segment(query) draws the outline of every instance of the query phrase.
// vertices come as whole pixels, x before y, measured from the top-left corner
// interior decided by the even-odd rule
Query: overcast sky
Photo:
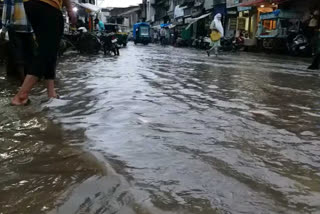
[[[99,0],[98,3],[100,7],[125,7],[133,5],[137,5],[142,2],[142,0]],[[100,2],[101,2],[103,1],[103,3],[100,4]]]

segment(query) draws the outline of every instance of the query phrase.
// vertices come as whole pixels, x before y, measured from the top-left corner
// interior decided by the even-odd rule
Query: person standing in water
[[[58,98],[54,87],[54,83],[57,59],[57,55],[61,38],[63,33],[64,25],[64,21],[62,13],[62,9],[63,5],[66,6],[67,11],[72,24],[76,24],[76,18],[71,5],[70,0],[29,0],[24,3],[27,18],[31,25],[35,34],[37,45],[34,56],[32,58],[32,64],[31,69],[24,81],[18,93],[14,97],[11,102],[12,105],[17,106],[26,105],[29,100],[29,93],[36,83],[43,77],[45,78],[47,86],[47,93],[49,98]]]
[[[213,50],[215,51],[215,55],[218,56],[218,50],[221,45],[221,38],[225,37],[224,36],[224,31],[221,20],[222,19],[222,15],[219,13],[215,15],[214,19],[211,23],[210,25],[211,35],[210,34],[211,41],[211,45],[210,43],[211,48],[207,51],[208,56],[210,56],[210,54]]]
[[[315,48],[315,55],[312,63],[308,68],[308,69],[313,70],[317,70],[319,69],[320,59],[320,28],[319,26],[317,33],[316,31],[316,35],[314,39],[315,41],[314,40]]]

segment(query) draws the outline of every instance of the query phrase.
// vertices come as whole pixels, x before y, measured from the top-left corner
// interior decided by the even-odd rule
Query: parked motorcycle
[[[219,48],[223,51],[229,52],[230,51],[236,51],[236,49],[234,41],[235,41],[233,37],[228,37],[230,38],[223,37],[225,38],[221,38],[221,48]]]
[[[105,55],[112,53],[115,55],[120,55],[118,43],[118,39],[116,37],[114,33],[106,33],[102,32],[104,33],[100,33],[99,37],[101,41],[102,45],[102,49],[103,49]]]
[[[223,51],[230,52],[236,52],[240,50],[244,50],[245,46],[244,45],[244,38],[240,36],[238,37],[225,37],[221,39],[221,48],[219,48]]]
[[[295,56],[307,56],[312,54],[312,49],[311,44],[306,36],[301,32],[293,34],[292,34],[288,36],[287,41],[287,48],[290,55]]]
[[[193,46],[199,49],[208,50],[210,47],[211,39],[208,37],[199,37],[199,38],[194,40],[193,42]]]
[[[241,35],[237,37],[236,37],[233,42],[235,52],[236,51],[242,50],[241,51],[245,50],[245,38]]]
[[[59,56],[62,56],[63,54],[67,49],[72,48],[78,51],[83,54],[98,54],[101,48],[101,43],[99,39],[95,34],[87,32],[85,28],[80,28],[76,31],[74,31],[68,34],[64,34],[60,43],[59,53],[58,51]]]

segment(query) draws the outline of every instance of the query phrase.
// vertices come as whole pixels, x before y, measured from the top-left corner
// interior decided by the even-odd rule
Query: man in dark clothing
[[[320,59],[320,27],[316,33],[315,40],[314,45],[315,43],[315,54],[312,64],[307,68],[313,70],[317,70],[319,69]]]

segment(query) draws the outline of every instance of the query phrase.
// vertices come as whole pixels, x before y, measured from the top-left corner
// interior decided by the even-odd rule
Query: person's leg
[[[63,29],[63,18],[61,12],[57,9],[45,3],[38,1],[30,1],[25,3],[25,7],[28,18],[31,24],[36,35],[37,43],[38,45],[35,56],[32,60],[32,68],[29,75],[28,74],[20,90],[17,95],[13,98],[12,103],[14,105],[22,105],[26,103],[28,99],[28,95],[32,88],[36,83],[38,79],[44,76],[46,80],[49,80],[47,85],[49,97],[57,97],[54,88],[55,68],[56,66],[57,54],[59,43],[62,35]]]
[[[218,40],[216,43],[215,48],[216,46],[215,50],[215,54],[217,57],[219,53],[219,49],[221,46],[221,40]]]
[[[47,89],[47,93],[49,98],[58,98],[56,93],[55,88],[54,80],[46,80]]]
[[[49,29],[47,29],[48,35],[47,34],[48,39],[53,42],[49,46],[49,44],[46,45],[46,49],[50,51],[50,55],[47,60],[47,64],[46,69],[44,76],[46,80],[47,86],[47,93],[49,98],[58,98],[56,93],[55,88],[54,80],[56,75],[57,57],[58,52],[60,43],[63,33],[64,26],[64,22],[63,17],[61,12],[55,9],[54,9],[50,11],[50,13],[52,18],[48,21],[48,26],[55,26],[53,28],[49,27]]]
[[[25,80],[25,63],[27,63],[25,57],[24,58],[25,52],[25,43],[29,41],[25,41],[25,35],[22,33],[15,33],[15,41],[16,39],[15,46],[15,64],[16,62],[15,68],[18,76],[22,84],[22,85],[19,91],[12,100],[11,103],[13,105],[23,105],[27,103],[28,101],[28,97],[29,93],[38,80],[39,79],[35,76],[29,76]],[[32,55],[31,51],[26,54]]]
[[[25,66],[23,65],[18,65],[17,68],[18,76],[21,83],[22,84],[23,84],[25,77]]]
[[[27,75],[22,85],[22,86],[19,91],[14,97],[11,102],[12,105],[17,105],[15,106],[24,105],[28,102],[28,97],[31,90],[36,83],[37,83],[38,79],[36,76],[31,75]]]
[[[29,98],[29,94],[31,90],[36,83],[41,78],[44,67],[44,63],[43,57],[40,50],[41,44],[38,39],[41,38],[41,25],[45,17],[41,17],[41,13],[40,15],[41,10],[35,6],[33,2],[26,2],[24,5],[27,16],[33,28],[35,34],[36,34],[38,45],[37,51],[35,51],[39,54],[33,58],[32,61],[32,68],[30,72],[26,77],[19,91],[14,97],[11,102],[12,105],[23,105],[27,103]]]
[[[47,90],[47,94],[49,98],[57,98],[57,95],[55,89],[55,82],[54,84],[55,79],[56,61],[56,59],[52,59],[52,60],[48,62],[46,69],[46,73],[44,74],[46,81]]]
[[[24,44],[23,37],[23,33],[19,33],[14,31],[14,29],[10,29],[9,31],[10,43],[10,57],[12,57],[13,66],[12,67],[8,72],[8,76],[9,75],[13,76],[23,82],[24,78],[24,62],[25,64],[24,55],[24,47],[23,49]]]
[[[32,65],[33,58],[36,45],[35,46],[35,41],[32,33],[26,33],[24,37],[25,37],[24,40],[24,62],[25,60],[24,67],[24,79],[25,77],[25,76],[31,73]]]
[[[212,51],[212,49],[213,51],[215,47],[213,46],[208,50],[207,51],[208,56],[210,56],[210,54]]]
[[[218,46],[215,46],[214,50],[216,50],[214,52],[216,56],[218,56],[219,48]]]
[[[308,69],[315,70],[319,69],[320,59],[320,54],[317,54],[314,58],[312,63],[308,68]]]

